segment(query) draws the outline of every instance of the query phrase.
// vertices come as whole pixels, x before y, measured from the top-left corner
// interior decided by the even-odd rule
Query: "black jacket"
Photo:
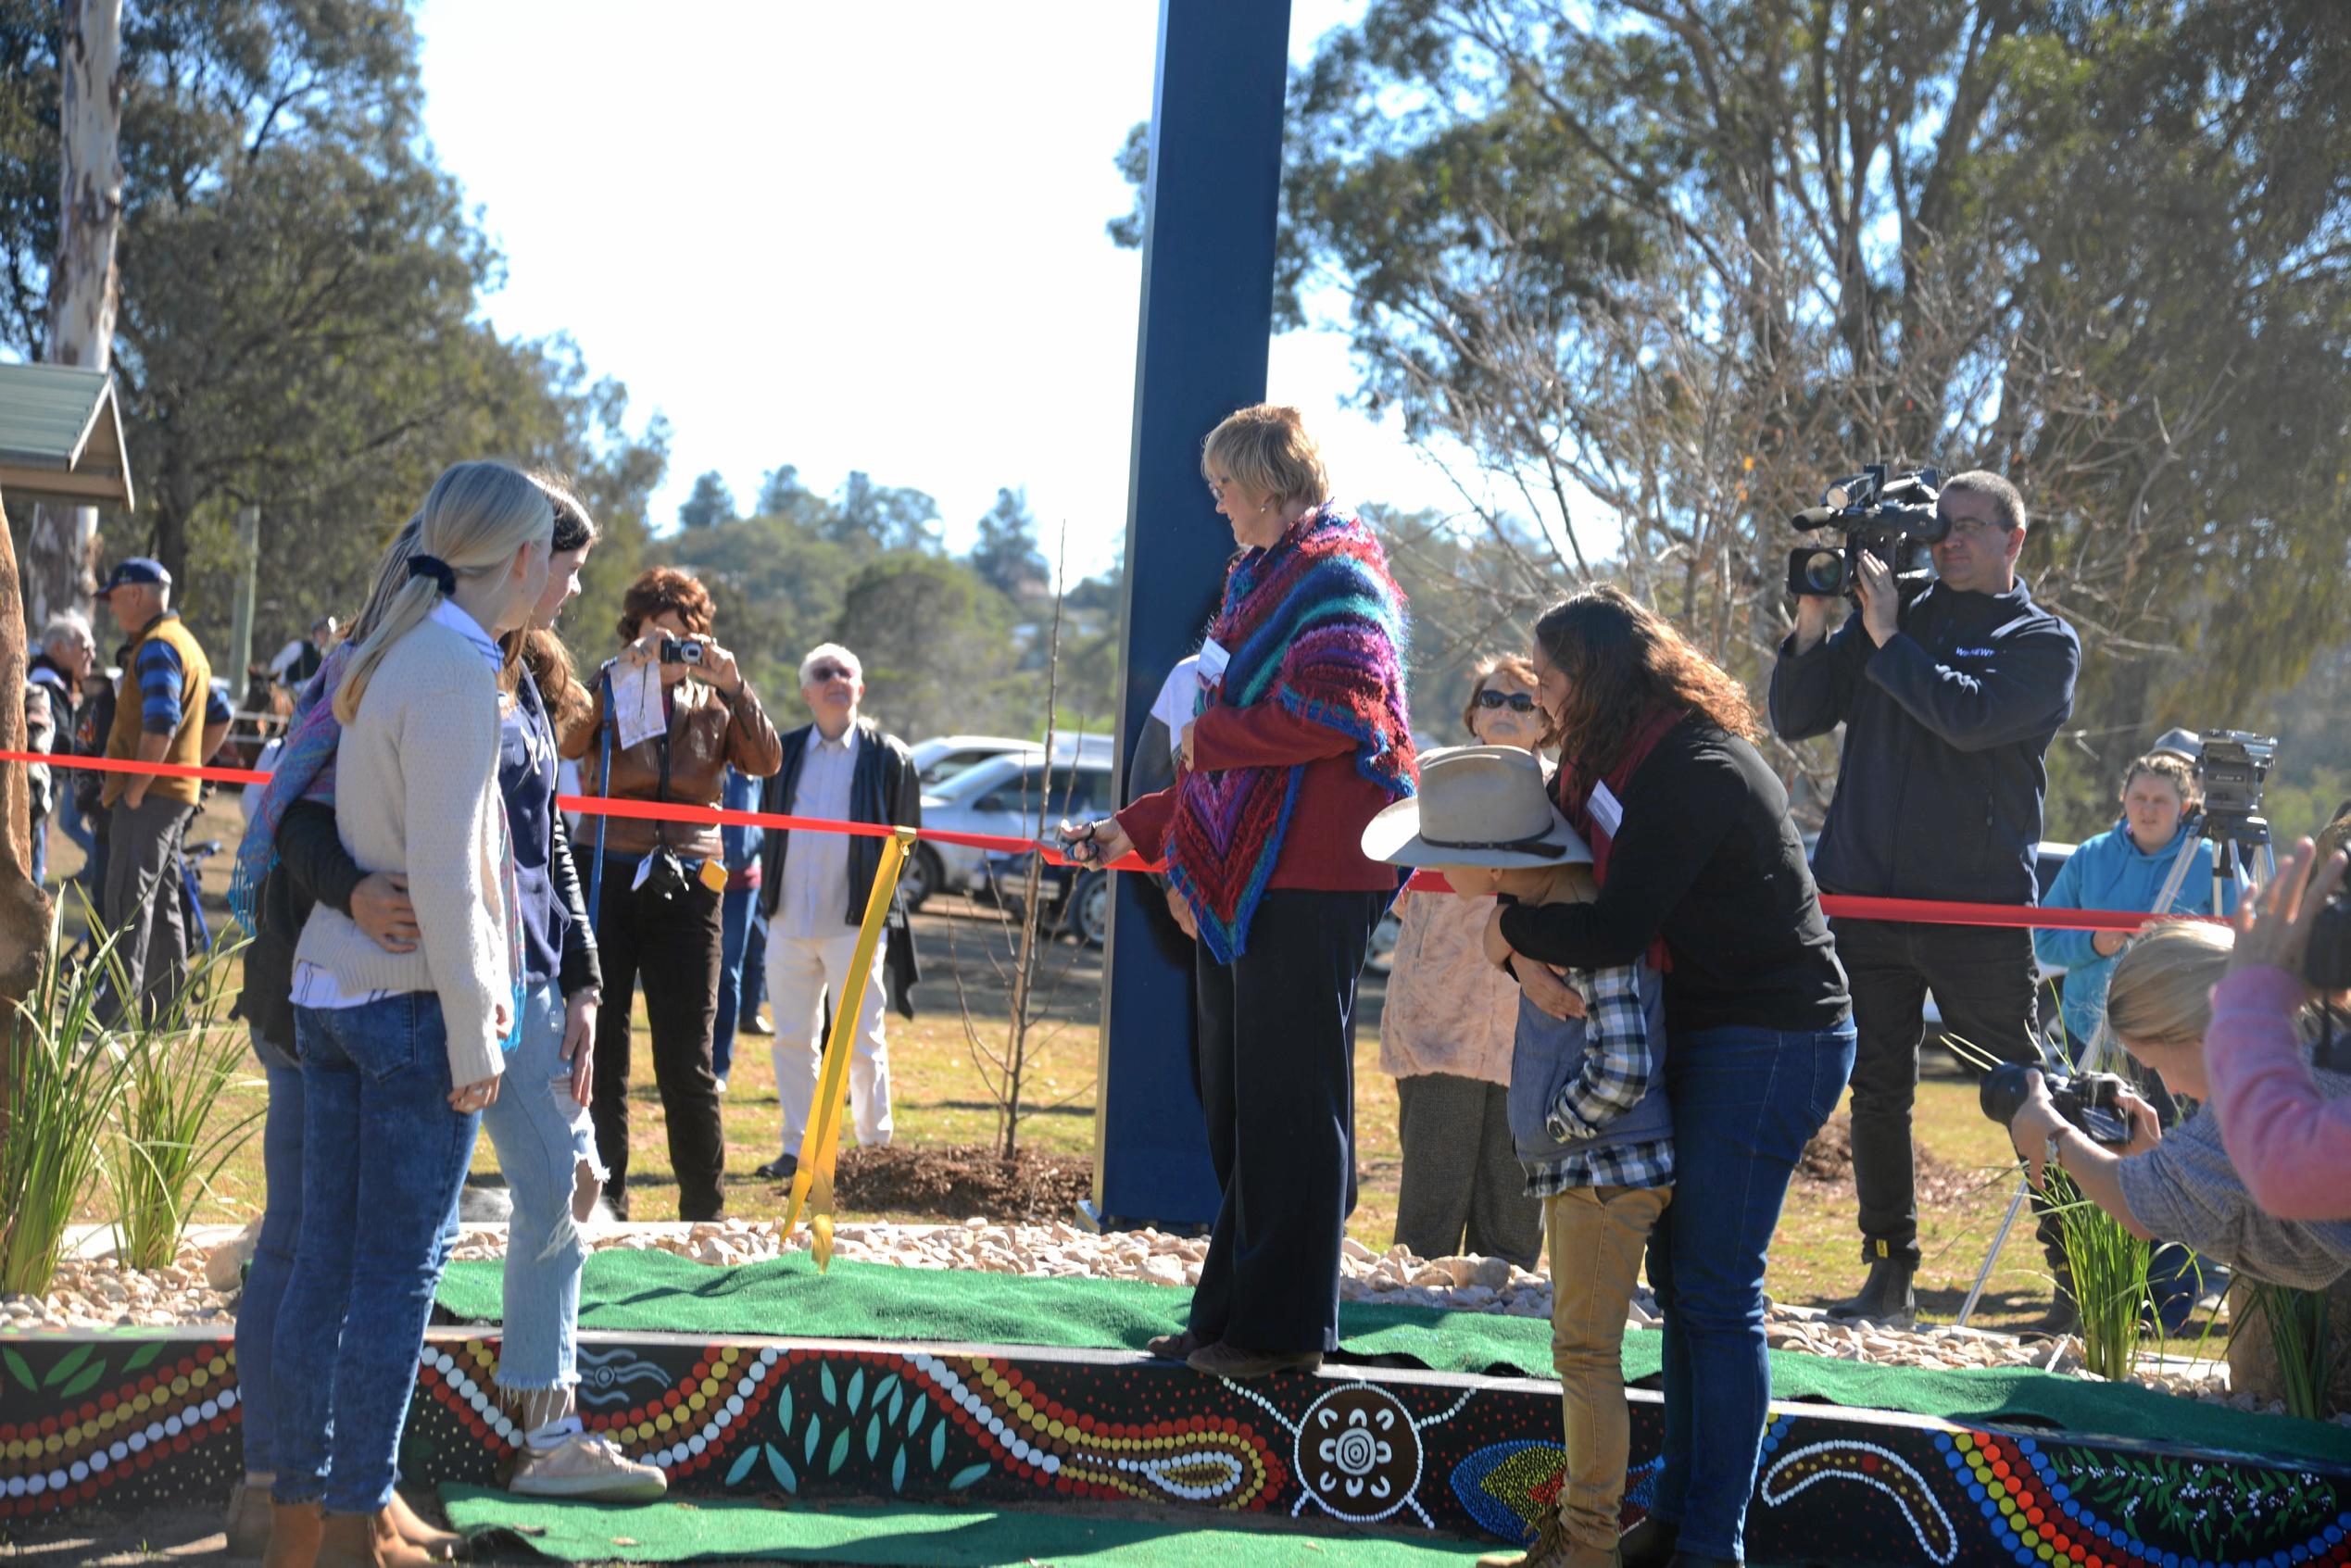
[[[1664,986],[1666,1028],[1672,1035],[1736,1025],[1793,1033],[1832,1030],[1850,1013],[1846,985],[1780,782],[1748,741],[1687,719],[1666,734],[1625,783],[1622,822],[1613,839],[1605,884],[1594,903],[1503,907],[1501,928],[1515,951],[1542,961],[1591,969],[1639,962],[1660,936],[1673,958]]]
[[[2071,710],[2081,645],[2071,627],[2036,606],[2022,580],[2004,595],[1955,592],[1937,583],[1905,590],[1897,632],[1881,648],[1871,643],[1857,611],[1832,635],[1800,656],[1783,641],[1770,687],[1769,712],[1776,731],[1790,741],[1820,735],[1845,722],[1839,783],[1812,865],[1820,886],[1829,893],[2021,904],[2036,903],[2035,847],[2042,834],[2047,747]]]
[[[921,827],[921,791],[919,776],[907,746],[862,718],[857,721],[860,740],[851,784],[849,822]],[[814,726],[811,723],[781,735],[782,764],[762,787],[761,810],[788,816]],[[849,903],[843,920],[850,926],[861,924],[880,863],[882,839],[855,835],[849,840]],[[778,907],[791,834],[770,828],[761,853],[761,909],[772,917]]]

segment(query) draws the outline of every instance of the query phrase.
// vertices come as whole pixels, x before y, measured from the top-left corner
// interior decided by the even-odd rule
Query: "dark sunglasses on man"
[[[1524,714],[1532,710],[1536,705],[1534,696],[1525,692],[1504,693],[1490,689],[1480,691],[1477,696],[1477,704],[1480,709],[1493,709],[1506,707],[1514,713]]]

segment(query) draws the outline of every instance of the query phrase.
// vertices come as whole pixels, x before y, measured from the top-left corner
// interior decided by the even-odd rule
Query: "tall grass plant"
[[[8,1060],[5,1126],[0,1128],[0,1293],[45,1295],[54,1278],[74,1213],[99,1182],[113,1121],[132,1079],[133,1060],[122,1038],[99,1022],[99,1000],[105,977],[113,968],[113,936],[102,937],[94,961],[76,962],[68,958],[62,899],[53,917],[37,985],[5,1022]],[[94,931],[100,929],[83,897],[83,908]]]
[[[132,1267],[148,1272],[169,1266],[199,1198],[209,1195],[211,1180],[255,1130],[265,1111],[258,1107],[226,1123],[218,1118],[223,1098],[249,1060],[239,1032],[220,1026],[220,1013],[232,962],[245,943],[223,941],[193,966],[180,990],[153,1019],[134,1024],[126,1043],[130,1065],[117,1111],[118,1148],[107,1167],[113,1191],[118,1255]]]

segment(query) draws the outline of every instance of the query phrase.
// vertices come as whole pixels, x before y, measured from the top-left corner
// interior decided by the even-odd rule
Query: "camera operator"
[[[1934,582],[1902,581],[1874,552],[1857,561],[1858,610],[1829,636],[1829,598],[1802,596],[1773,673],[1768,708],[1777,733],[1793,742],[1845,726],[1839,785],[1812,865],[1823,893],[2030,905],[2036,901],[2035,847],[2041,834],[2047,746],[2070,710],[2081,647],[2071,628],[2037,606],[2015,571],[2028,528],[2023,498],[2005,478],[1976,470],[1948,480],[1936,505],[1949,531],[1933,547]],[[1867,1279],[1859,1295],[1830,1309],[1831,1316],[1906,1326],[1916,1316],[1912,1281],[1919,1260],[1911,1129],[1926,992],[1931,987],[1949,1032],[2005,1060],[2034,1060],[2035,972],[2029,931],[1839,918],[1832,928],[1851,985],[1858,1040],[1851,1083],[1853,1158]]]
[[[2235,945],[2225,977],[2213,989],[2205,1062],[2221,1136],[2254,1198],[2266,1211],[2283,1219],[2351,1221],[2351,1099],[2312,1070],[2297,1023],[2315,997],[2306,960],[2319,914],[2345,882],[2344,841],[2351,837],[2351,810],[2328,825],[2315,847],[2304,840],[2263,893],[2248,899],[2237,918]]]
[[[2298,1288],[2322,1289],[2351,1268],[2351,1222],[2295,1222],[2267,1212],[2225,1149],[2220,1122],[2209,1103],[2166,1135],[2151,1104],[2126,1089],[2117,1098],[2131,1126],[2131,1141],[2118,1148],[2097,1142],[2063,1114],[2036,1073],[2032,1091],[2008,1127],[2035,1187],[2043,1185],[2045,1163],[2053,1160],[2070,1175],[2084,1196],[2142,1239],[2181,1243],[2255,1278]],[[2108,994],[2108,1026],[2136,1060],[2160,1076],[2172,1095],[2208,1101],[2212,1091],[2205,1065],[2206,1036],[2214,1020],[2210,991],[2232,966],[2232,933],[2214,925],[2181,923],[2164,927],[2137,942],[2116,964]],[[2336,1097],[2351,1091],[2351,1080],[2320,1073],[2320,1092]]]
[[[724,1145],[713,1059],[713,1032],[723,942],[722,906],[727,877],[719,827],[613,816],[585,830],[604,852],[595,919],[605,991],[594,1047],[593,1116],[600,1158],[610,1172],[604,1194],[618,1218],[628,1219],[630,1023],[634,991],[643,980],[654,1071],[661,1098],[682,1220],[710,1220],[722,1215]],[[728,650],[710,638],[713,610],[708,591],[690,574],[664,566],[645,571],[626,591],[617,630],[625,646],[595,684],[588,722],[565,739],[564,755],[582,760],[585,794],[704,807],[720,804],[726,767],[763,779],[781,765],[780,739]],[[624,675],[653,669],[666,723],[633,745],[620,746],[610,703],[624,700]]]

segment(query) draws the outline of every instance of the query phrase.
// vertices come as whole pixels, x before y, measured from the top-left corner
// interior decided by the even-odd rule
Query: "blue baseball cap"
[[[117,587],[134,584],[170,587],[172,580],[169,572],[159,562],[150,558],[128,558],[117,565],[103,585],[96,592],[95,597],[106,599]]]

